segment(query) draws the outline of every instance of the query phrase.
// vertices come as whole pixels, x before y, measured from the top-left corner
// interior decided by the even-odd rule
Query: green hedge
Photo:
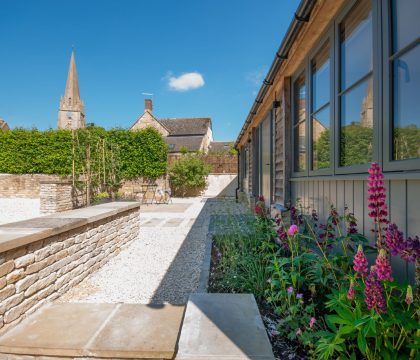
[[[74,135],[70,130],[50,130],[43,132],[36,130],[17,129],[5,132],[0,132],[0,173],[26,174],[37,173],[65,175],[72,174],[73,153],[74,145],[76,149],[83,150],[89,142],[93,150],[100,139],[105,140],[117,149],[119,170],[121,178],[128,179],[139,177],[149,177],[154,178],[165,174],[167,165],[167,146],[161,135],[155,130],[151,128],[138,131],[132,131],[120,129],[106,130],[96,127],[76,130]],[[76,168],[80,164],[76,159]]]

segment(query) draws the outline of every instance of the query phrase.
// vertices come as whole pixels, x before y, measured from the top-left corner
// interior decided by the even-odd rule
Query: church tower
[[[58,129],[74,129],[83,128],[86,126],[84,110],[84,105],[80,97],[76,67],[74,56],[74,51],[72,51],[65,92],[64,96],[61,97],[60,102],[60,106],[58,114]]]

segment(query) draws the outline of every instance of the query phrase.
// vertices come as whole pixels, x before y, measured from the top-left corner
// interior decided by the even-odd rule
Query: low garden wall
[[[3,332],[40,307],[47,301],[55,299],[80,282],[89,274],[97,270],[112,256],[119,252],[120,248],[138,236],[139,230],[139,202],[115,202],[23,221],[15,223],[0,225],[0,331]]]

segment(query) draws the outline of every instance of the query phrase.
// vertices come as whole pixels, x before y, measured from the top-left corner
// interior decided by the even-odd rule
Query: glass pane
[[[305,80],[304,75],[301,75],[296,81],[294,86],[295,96],[295,115],[294,120],[295,124],[296,124],[301,121],[306,119],[306,91]]]
[[[393,38],[393,48],[394,52],[398,51],[413,41],[420,36],[420,23],[419,19],[420,9],[420,0],[393,0],[392,5]]]
[[[316,170],[330,167],[330,108],[331,107],[327,106],[312,116],[312,133],[313,155],[313,170]]]
[[[305,78],[303,73],[296,81],[294,85],[294,92],[295,104],[294,119],[295,123],[294,134],[294,152],[295,156],[294,163],[295,164],[294,168],[296,172],[303,171],[306,169],[306,91]]]
[[[373,87],[371,76],[368,80],[362,83],[347,93],[341,96],[340,107],[341,130],[340,153],[340,166],[346,166],[360,164],[364,164],[372,161],[373,145]]]
[[[393,113],[394,137],[393,142],[394,144],[393,155],[394,160],[398,160],[414,158],[420,158],[420,61],[420,46],[418,46],[394,61],[393,68],[393,82],[394,86],[393,91]]]
[[[340,39],[341,43],[340,47],[341,71],[341,90],[344,90],[371,71],[372,69],[372,49],[373,45],[372,30],[372,19],[371,2],[366,0],[360,2],[352,9],[343,22],[340,27]]]
[[[295,165],[295,171],[298,172],[306,170],[306,120],[295,126],[294,133],[294,151],[295,157],[294,161]]]
[[[327,43],[316,56],[312,61],[312,113],[330,101],[330,65],[329,50],[329,46]]]

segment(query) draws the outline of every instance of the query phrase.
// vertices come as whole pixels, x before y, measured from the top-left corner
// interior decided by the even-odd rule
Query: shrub
[[[188,153],[181,156],[182,157],[174,161],[169,170],[170,180],[174,193],[181,196],[194,195],[203,190],[206,185],[206,178],[210,172],[209,168],[205,163],[201,155]]]

